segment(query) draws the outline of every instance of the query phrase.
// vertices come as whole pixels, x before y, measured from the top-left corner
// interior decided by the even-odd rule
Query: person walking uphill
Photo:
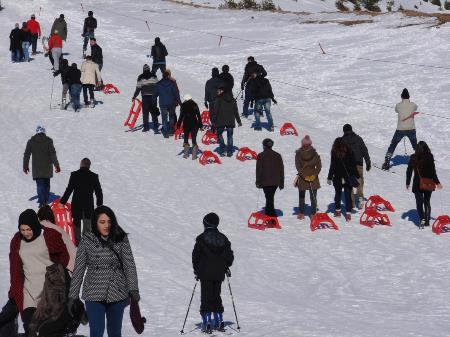
[[[260,119],[264,111],[267,117],[269,131],[274,131],[274,127],[273,120],[270,109],[271,109],[271,102],[277,105],[277,101],[275,100],[271,85],[268,79],[256,72],[252,74],[251,88],[250,91],[251,100],[255,102],[255,125],[254,130],[262,131]]]
[[[253,56],[249,56],[247,59],[248,63],[246,65],[244,70],[244,74],[241,83],[241,91],[244,91],[243,115],[243,116],[247,118],[249,114],[248,110],[251,100],[251,90],[250,92],[251,86],[252,76],[254,73],[258,74],[263,78],[267,76],[267,73],[263,66],[256,62]]]
[[[29,62],[30,58],[29,57],[29,48],[31,44],[32,36],[26,22],[23,22],[21,31],[20,32],[20,37],[22,48],[22,58],[21,60],[25,62]]]
[[[219,75],[223,82],[225,92],[229,93],[233,96],[234,79],[232,75],[229,72],[230,69],[228,65],[223,65],[222,68],[222,73]]]
[[[66,41],[68,32],[67,28],[67,24],[64,17],[64,14],[60,14],[60,17],[56,19],[55,20],[52,26],[50,35],[52,36],[55,32],[56,31],[58,31],[60,36],[62,39],[62,40]]]
[[[154,132],[157,133],[158,131],[158,112],[153,100],[154,91],[158,80],[155,74],[150,71],[150,66],[144,63],[143,69],[143,73],[138,76],[137,81],[136,89],[132,98],[133,102],[141,92],[142,100],[143,132],[147,132],[150,128],[149,123],[149,116],[151,113]]]
[[[51,37],[48,42],[49,53],[51,53],[53,60],[54,60],[53,65],[55,71],[59,71],[60,59],[62,56],[62,51],[63,41],[60,35],[58,30],[55,30],[53,35]]]
[[[212,76],[205,84],[205,91],[204,104],[207,109],[209,109],[210,115],[210,119],[212,119],[215,114],[214,108],[215,100],[217,97],[218,89],[224,85],[223,81],[220,77],[219,70],[215,66],[212,70],[211,76]]]
[[[88,41],[93,38],[95,38],[95,30],[97,27],[97,21],[94,17],[92,11],[88,11],[88,17],[86,17],[84,21],[82,37],[84,38],[83,47],[83,55],[85,54],[87,47]]]
[[[72,104],[75,112],[79,111],[81,107],[80,100],[80,94],[82,89],[81,78],[81,71],[77,67],[77,63],[72,63],[72,65],[67,69],[66,74],[66,79],[69,86],[69,90]]]
[[[217,133],[219,142],[219,155],[224,157],[226,149],[226,156],[231,157],[233,153],[233,131],[235,127],[235,120],[240,128],[242,125],[240,118],[236,101],[231,92],[227,92],[224,86],[223,86],[218,89],[218,94],[215,100],[214,110],[215,112],[213,116],[211,116],[211,122]],[[227,134],[227,145],[225,146],[223,135],[224,130]]]
[[[427,144],[424,141],[420,141],[417,146],[415,153],[411,155],[406,174],[406,188],[409,189],[413,172],[414,172],[414,176],[412,188],[412,192],[414,193],[416,201],[416,206],[420,221],[420,227],[429,226],[431,217],[431,195],[435,188],[442,189],[442,186],[437,176],[433,155]],[[429,183],[427,187],[425,183]]]
[[[192,98],[193,97],[188,94],[184,96],[184,101],[181,106],[180,111],[180,115],[179,119],[177,123],[177,129],[182,126],[184,133],[183,156],[186,160],[189,156],[189,135],[191,135],[192,141],[192,160],[197,160],[198,147],[196,139],[198,131],[203,126],[198,105]]]
[[[365,161],[366,167],[366,171],[370,171],[371,167],[371,162],[369,154],[366,146],[363,140],[360,136],[353,132],[351,124],[345,124],[343,127],[344,134],[342,138],[345,143],[349,146],[353,153],[356,163],[357,170],[359,175],[359,185],[356,189],[357,194],[357,198],[355,201],[353,190],[351,194],[352,205],[361,209],[363,208],[364,192],[363,188],[364,186],[364,178],[363,161]]]
[[[268,216],[273,217],[277,216],[275,211],[274,200],[275,193],[278,187],[281,191],[284,187],[284,166],[282,156],[278,153],[271,149],[275,143],[270,139],[265,139],[262,143],[264,151],[258,154],[256,164],[256,187],[263,190],[266,198],[265,213]]]
[[[176,83],[171,79],[170,74],[166,69],[163,74],[163,78],[156,84],[153,96],[153,103],[156,107],[157,100],[159,97],[159,105],[162,117],[162,131],[164,138],[169,138],[169,135],[173,135],[175,123],[175,111],[177,104],[181,101]]]
[[[76,242],[78,246],[81,239],[81,233],[84,234],[91,231],[91,216],[94,210],[94,201],[93,194],[95,194],[97,207],[103,205],[103,194],[98,175],[90,170],[91,162],[88,158],[81,159],[80,169],[71,173],[68,185],[60,201],[61,204],[66,204],[73,191],[73,196],[71,206],[74,227]],[[81,231],[81,223],[83,219],[83,231]]]
[[[225,278],[225,274],[229,275],[229,270],[234,260],[234,255],[231,247],[231,243],[225,235],[219,232],[218,227],[220,219],[216,213],[209,213],[203,218],[204,232],[198,236],[192,254],[192,261],[195,277],[201,281],[201,300],[200,313],[202,317],[202,331],[211,334],[213,329],[211,315],[214,314],[214,328],[220,331],[224,331],[224,326],[223,315],[224,309],[221,297],[221,285]]]
[[[417,141],[415,123],[414,119],[417,112],[418,106],[414,103],[410,101],[410,95],[406,87],[401,94],[402,101],[396,105],[395,110],[398,115],[398,119],[397,128],[394,134],[390,145],[388,149],[385,157],[385,161],[381,168],[384,170],[389,170],[390,166],[390,161],[393,155],[398,144],[404,137],[408,137],[413,148],[415,150],[417,145]]]
[[[35,14],[32,14],[30,20],[27,21],[27,26],[30,31],[31,35],[32,55],[36,55],[37,49],[37,41],[41,36],[41,30],[39,22],[35,19]]]
[[[152,73],[156,74],[159,68],[162,74],[163,74],[166,69],[166,56],[168,56],[168,53],[166,48],[164,44],[161,42],[159,37],[156,37],[154,41],[155,43],[151,48],[151,56],[153,59],[152,69]]]
[[[81,64],[81,81],[83,88],[83,94],[84,102],[85,106],[95,107],[94,87],[102,83],[101,73],[97,64],[93,62],[91,56],[87,56],[85,61]],[[88,90],[89,94],[90,102],[88,99]]]
[[[295,163],[297,171],[296,186],[299,191],[299,213],[297,217],[300,221],[304,219],[305,207],[305,195],[307,190],[309,190],[311,205],[311,216],[314,216],[317,210],[317,191],[320,187],[319,174],[322,168],[321,159],[319,155],[312,145],[311,138],[307,135],[301,140],[301,148],[296,151],[295,158]]]
[[[95,37],[90,38],[91,54],[92,61],[98,65],[100,71],[102,70],[103,66],[103,57],[102,48],[98,45]]]
[[[106,320],[107,333],[109,337],[121,337],[122,324],[124,309],[129,303],[130,296],[137,303],[140,299],[136,267],[128,236],[118,223],[114,213],[108,206],[99,206],[92,214],[92,231],[84,234],[77,251],[76,261],[69,294],[68,307],[71,314],[79,297],[80,290],[83,283],[82,298],[85,302],[87,314],[89,321],[90,337],[103,337],[105,328],[105,316]]]
[[[30,157],[32,157],[32,176],[36,183],[39,207],[40,207],[48,203],[49,199],[50,185],[50,180],[53,176],[52,164],[55,168],[55,172],[60,173],[60,167],[52,139],[46,135],[44,126],[38,126],[36,129],[36,134],[28,140],[23,158],[23,170],[25,174],[29,174],[29,165]]]
[[[21,35],[18,22],[17,24],[16,22],[15,27],[12,31],[11,31],[9,36],[10,42],[10,47],[9,49],[11,53],[11,60],[13,63],[18,62],[20,62],[22,53],[22,46],[20,36]]]

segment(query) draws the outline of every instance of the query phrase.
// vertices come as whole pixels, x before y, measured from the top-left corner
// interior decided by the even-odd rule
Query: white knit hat
[[[45,134],[46,132],[45,127],[40,125],[38,125],[36,129],[36,134],[42,133]]]

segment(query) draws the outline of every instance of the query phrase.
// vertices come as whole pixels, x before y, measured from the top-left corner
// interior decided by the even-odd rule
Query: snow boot
[[[421,219],[419,226],[419,229],[424,229],[424,227],[426,224],[426,223],[425,219]]]
[[[215,311],[214,316],[214,328],[219,331],[224,332],[225,330],[223,319],[223,314],[221,313],[216,313]]]
[[[341,211],[339,210],[335,210],[334,215],[334,217],[340,217],[341,215]]]
[[[198,146],[196,145],[195,144],[192,148],[192,160],[197,160],[198,156],[197,157],[198,153]]]
[[[189,151],[190,147],[188,143],[184,143],[183,146],[183,158],[187,159],[189,156]]]
[[[346,213],[345,216],[346,222],[352,221],[351,220],[351,214],[350,213]]]
[[[388,171],[390,167],[390,160],[392,156],[392,154],[388,153],[387,155],[386,153],[385,161],[382,166],[382,170],[384,170]]]
[[[202,313],[202,332],[208,334],[212,334],[211,319],[211,312],[206,312],[208,313]]]
[[[233,153],[230,151],[228,152],[227,153],[227,157],[232,157]]]
[[[95,107],[95,101],[93,98],[90,102],[90,107],[93,108]]]

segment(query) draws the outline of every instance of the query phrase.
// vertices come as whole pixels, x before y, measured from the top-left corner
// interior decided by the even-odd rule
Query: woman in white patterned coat
[[[129,296],[139,302],[138,280],[135,263],[127,235],[119,225],[113,211],[106,206],[99,206],[92,215],[92,232],[87,233],[83,236],[77,251],[75,266],[69,297],[69,311],[72,311],[73,304],[78,297],[84,279],[82,298],[85,302],[87,314],[89,318],[90,337],[102,337],[105,329],[105,316],[108,337],[121,337],[122,324],[124,309],[129,303]]]

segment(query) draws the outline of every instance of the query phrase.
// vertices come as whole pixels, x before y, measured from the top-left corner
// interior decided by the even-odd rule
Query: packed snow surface
[[[450,236],[417,229],[414,195],[405,189],[406,156],[403,141],[397,148],[392,174],[374,168],[366,174],[365,196],[379,194],[391,202],[397,211],[389,214],[393,227],[377,226],[372,229],[360,225],[358,213],[349,224],[341,218],[336,221],[340,229],[311,232],[308,220],[297,221],[298,191],[291,185],[295,175],[294,155],[302,136],[309,134],[322,159],[321,188],[318,194],[320,211],[332,211],[334,190],[325,183],[333,139],[341,135],[342,125],[349,122],[367,143],[373,162],[380,165],[395,129],[397,117],[393,109],[404,87],[408,88],[421,113],[416,118],[418,139],[427,141],[435,155],[438,174],[444,186],[449,185],[450,171],[448,101],[450,66],[448,60],[449,25],[436,27],[433,18],[404,18],[400,13],[373,17],[373,23],[347,27],[336,23],[320,24],[302,24],[306,19],[298,15],[198,8],[162,1],[83,1],[84,13],[79,2],[5,0],[0,15],[0,33],[4,52],[0,56],[0,96],[2,197],[0,201],[0,267],[3,271],[0,283],[0,303],[6,302],[9,283],[8,244],[17,227],[19,213],[29,207],[37,208],[35,185],[31,178],[22,173],[22,158],[27,139],[32,136],[37,125],[42,124],[54,141],[62,171],[52,179],[51,193],[61,195],[67,185],[70,172],[77,169],[82,158],[88,156],[102,183],[105,203],[114,209],[122,226],[129,234],[138,268],[142,310],[148,321],[144,336],[175,336],[179,334],[194,283],[190,256],[195,237],[203,230],[202,219],[207,212],[217,212],[221,219],[220,228],[231,240],[235,255],[231,283],[243,336],[398,337],[450,337],[450,307],[448,251]],[[261,151],[261,141],[268,136],[275,140],[274,149],[283,155],[286,175],[285,189],[276,193],[276,206],[281,212],[281,230],[258,231],[247,228],[248,215],[263,206],[263,194],[254,187],[255,162],[225,158],[222,165],[202,166],[181,156],[182,142],[138,131],[132,132],[122,125],[128,114],[136,81],[156,36],[160,36],[169,51],[168,63],[183,95],[189,92],[201,107],[205,82],[210,76],[211,67],[229,64],[236,81],[234,93],[237,94],[247,56],[252,55],[266,68],[279,104],[273,108],[276,132],[254,132],[251,120],[243,120],[243,127],[235,129],[235,145]],[[70,63],[81,64],[82,45],[81,30],[87,10],[93,10],[98,22],[97,39],[104,52],[103,80],[117,86],[122,93],[113,95],[95,94],[99,103],[94,109],[86,108],[77,113],[59,110],[61,84],[59,76],[53,83],[50,62],[39,53],[31,63],[12,64],[7,50],[9,33],[15,22],[25,21],[34,12],[47,35],[54,19],[64,12],[68,25],[68,40],[63,49]],[[432,196],[433,217],[449,212],[450,192],[445,188]],[[185,330],[191,336],[199,335],[199,293],[197,289]],[[237,328],[228,288],[224,283],[223,296],[228,333]],[[279,129],[284,122],[292,122],[300,133],[299,137],[280,136]],[[127,316],[124,320],[124,336],[136,336]],[[215,146],[200,145],[201,150],[214,150]],[[407,154],[413,153],[410,144],[406,143]],[[346,19],[343,14],[334,14],[333,18]],[[320,53],[319,42],[327,54]],[[389,62],[377,62],[362,59],[375,59]]]

